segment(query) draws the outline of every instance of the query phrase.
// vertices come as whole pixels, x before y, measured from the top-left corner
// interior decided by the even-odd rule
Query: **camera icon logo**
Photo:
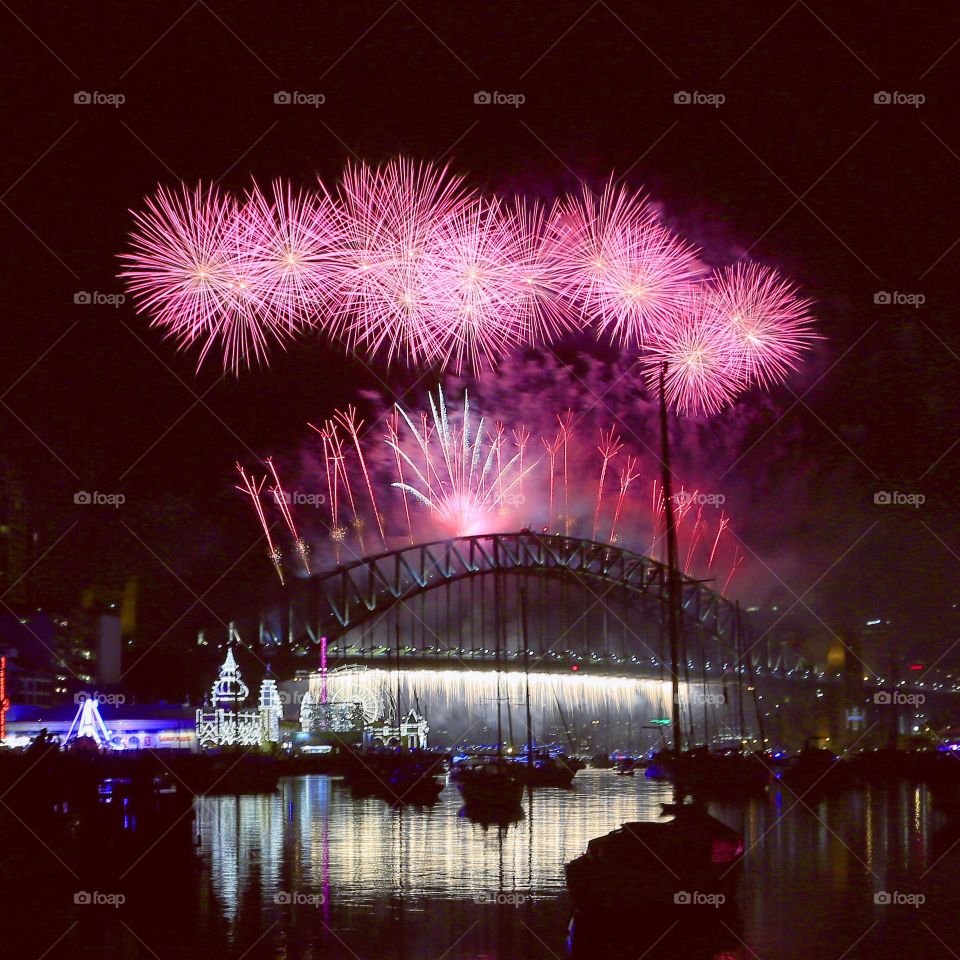
[[[73,900],[74,904],[79,905],[90,905],[92,901],[91,893],[84,891],[79,891],[74,893]]]
[[[886,291],[879,291],[874,293],[874,303],[878,305],[887,305],[891,304],[892,300],[891,294]]]
[[[886,891],[879,891],[874,894],[874,903],[878,905],[889,905],[892,900],[891,894]]]
[[[886,691],[877,691],[874,695],[874,703],[881,705],[890,705],[892,702],[892,696],[890,692]]]
[[[884,91],[879,91],[874,94],[874,103],[884,105],[890,104],[892,101],[891,93]]]
[[[689,905],[692,901],[692,897],[690,893],[686,891],[679,891],[674,893],[673,902],[678,905]]]
[[[90,93],[86,91],[79,91],[74,93],[73,102],[76,104],[87,105],[92,103],[92,97]]]
[[[89,505],[92,501],[92,497],[90,493],[86,491],[79,491],[74,493],[74,503],[78,505]]]
[[[475,104],[482,105],[486,105],[492,103],[492,97],[490,93],[486,91],[479,91],[474,93],[473,99]]]
[[[274,897],[274,903],[281,905],[288,905],[292,903],[292,895],[286,891],[278,891]]]
[[[74,294],[73,300],[74,304],[81,305],[88,305],[92,303],[92,297],[90,293],[85,291],[79,291]]]
[[[291,94],[286,91],[279,91],[274,93],[273,102],[279,105],[286,105],[291,104],[292,100]]]
[[[690,104],[692,101],[691,94],[686,91],[679,91],[674,93],[673,99],[675,104]]]
[[[890,492],[886,491],[879,491],[874,494],[873,500],[876,505],[890,505],[892,502],[892,496]]]

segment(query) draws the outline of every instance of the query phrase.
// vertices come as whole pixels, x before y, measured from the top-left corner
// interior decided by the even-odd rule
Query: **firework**
[[[720,271],[712,286],[712,308],[728,325],[734,360],[743,380],[766,387],[783,381],[798,364],[802,353],[819,337],[813,332],[810,302],[799,298],[794,287],[771,269],[754,264],[737,263]]]
[[[671,233],[660,221],[656,211],[643,195],[615,187],[612,180],[599,197],[585,188],[579,196],[563,199],[552,213],[550,228],[550,250],[563,267],[564,295],[585,323],[594,324],[600,333],[623,345],[644,344],[649,336],[674,322],[686,299],[688,284],[702,272],[695,249]]]
[[[609,463],[619,452],[624,446],[616,435],[615,430],[612,426],[605,435],[603,430],[600,431],[600,444],[597,449],[602,459],[600,474],[598,484],[592,539],[596,541],[603,491],[604,481]]]
[[[713,415],[729,404],[744,387],[743,368],[730,324],[718,309],[712,292],[704,285],[688,286],[680,311],[670,324],[651,338],[641,363],[650,391],[657,391],[662,365],[666,364],[664,387],[668,404],[683,414]]]
[[[285,521],[293,539],[296,551],[301,558],[308,577],[311,573],[308,559],[309,547],[299,534],[293,519],[290,509],[288,496],[282,488],[278,474],[272,458],[268,457],[266,462],[274,480],[274,484],[271,491]]]
[[[430,315],[430,335],[437,355],[444,366],[459,372],[466,366],[475,371],[491,366],[507,352],[528,340],[537,315],[538,291],[534,286],[533,267],[524,259],[527,252],[518,225],[498,200],[469,204],[446,219],[438,229],[434,249],[425,259],[424,272],[429,275],[426,313]],[[523,289],[524,280],[530,276],[529,293]]]
[[[431,450],[428,434],[418,431],[408,414],[398,405],[397,411],[408,428],[411,441],[409,454],[400,441],[387,441],[410,472],[410,483],[399,481],[391,484],[429,508],[446,528],[458,535],[471,533],[501,506],[511,506],[515,501],[517,487],[523,475],[518,468],[519,452],[496,466],[503,440],[502,431],[491,435],[484,428],[484,419],[480,419],[475,433],[471,434],[471,418],[468,396],[464,396],[463,412],[459,425],[450,423],[442,390],[438,388],[437,400],[430,396],[432,424],[438,450],[436,454]],[[528,465],[523,472],[529,472],[533,465]]]
[[[235,215],[232,240],[244,272],[249,276],[261,306],[262,315],[293,334],[318,323],[320,314],[338,283],[336,216],[333,201],[326,193],[295,192],[289,184],[276,180],[268,197],[255,184]]]
[[[239,462],[236,466],[241,478],[241,485],[236,488],[247,494],[251,499],[257,516],[262,528],[269,550],[269,557],[275,568],[281,583],[285,583],[280,564],[280,553],[273,542],[269,526],[267,522],[260,497],[260,493],[266,480],[264,476],[258,483],[254,481],[252,476],[248,476]]]
[[[339,229],[343,245],[340,255],[343,271],[334,325],[348,345],[386,351],[388,361],[401,355],[413,363],[433,360],[438,350],[436,335],[435,275],[438,244],[453,217],[464,216],[480,201],[465,187],[464,180],[433,164],[417,164],[401,158],[374,169],[364,164],[347,166],[339,192]]]
[[[269,343],[282,343],[291,332],[268,311],[264,311],[257,287],[238,248],[235,230],[239,211],[235,201],[222,195],[216,188],[199,185],[192,192],[185,187],[178,193],[159,188],[154,198],[148,199],[145,212],[134,214],[136,228],[131,237],[132,252],[121,256],[125,266],[120,275],[126,279],[139,311],[151,314],[151,324],[177,340],[182,349],[201,343],[198,368],[216,343],[222,347],[224,369],[238,370],[242,366],[266,361]]]

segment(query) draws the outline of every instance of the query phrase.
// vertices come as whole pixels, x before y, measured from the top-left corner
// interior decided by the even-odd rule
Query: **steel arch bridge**
[[[331,664],[415,657],[423,667],[450,665],[488,667],[498,654],[507,669],[528,654],[537,657],[538,669],[569,669],[574,664],[589,664],[594,672],[651,674],[662,669],[668,578],[666,565],[615,545],[525,530],[520,532],[473,535],[407,546],[356,560],[292,583],[275,599],[229,625],[233,637],[290,666],[315,667],[322,637]],[[722,669],[740,660],[738,652],[752,649],[734,606],[703,582],[679,576],[682,618],[689,656],[688,668]],[[543,629],[549,616],[565,624],[559,637]]]

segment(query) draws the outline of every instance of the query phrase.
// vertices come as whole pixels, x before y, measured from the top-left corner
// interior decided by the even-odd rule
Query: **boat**
[[[534,749],[527,749],[520,756],[510,761],[516,769],[517,774],[524,783],[532,787],[554,787],[567,788],[571,787],[576,773],[584,767],[583,762],[574,757],[569,757],[561,751],[542,747]]]
[[[377,796],[392,804],[429,804],[435,802],[444,788],[444,779],[440,776],[444,759],[442,755],[423,750],[410,750],[395,748],[384,748],[349,754],[345,772],[345,780],[356,794]]]
[[[565,865],[565,876],[575,913],[598,917],[624,917],[633,909],[665,905],[702,905],[714,908],[733,907],[737,885],[742,869],[743,841],[737,832],[709,814],[704,806],[698,803],[671,805],[673,819],[665,822],[628,822],[612,832],[589,841],[586,852]]]
[[[517,770],[517,765],[501,757],[481,758],[477,761],[459,764],[455,783],[464,801],[467,814],[476,813],[481,818],[492,815],[512,813],[520,810],[525,784]]]

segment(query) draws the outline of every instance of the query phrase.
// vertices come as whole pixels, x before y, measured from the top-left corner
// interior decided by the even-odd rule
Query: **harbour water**
[[[217,958],[411,960],[547,960],[569,956],[569,905],[562,864],[583,852],[588,840],[627,821],[655,818],[670,788],[644,779],[590,769],[579,772],[572,791],[542,789],[526,800],[523,819],[505,828],[475,824],[459,814],[459,794],[449,784],[434,807],[393,809],[379,799],[355,797],[342,781],[321,776],[284,779],[275,795],[206,797],[196,801],[201,843],[198,863],[127,889],[121,906],[76,904],[52,878],[62,869],[52,856],[2,880],[9,957]],[[957,905],[960,844],[931,807],[927,788],[903,783],[799,803],[788,794],[774,794],[747,805],[710,807],[713,813],[744,834],[747,853],[738,910],[711,917],[708,908],[690,909],[681,903],[669,916],[644,917],[625,910],[619,935],[623,956],[834,960],[856,958],[955,957],[960,950],[960,922]],[[573,947],[578,956],[612,956],[611,949],[580,926]]]

